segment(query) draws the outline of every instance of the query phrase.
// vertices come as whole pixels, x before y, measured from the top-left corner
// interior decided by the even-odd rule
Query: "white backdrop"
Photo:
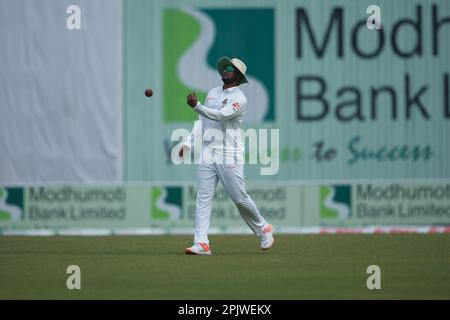
[[[46,0],[33,1],[25,0],[0,0],[0,183],[82,182],[117,181],[121,179],[121,49],[121,4],[119,0],[72,1]],[[81,30],[69,30],[66,26],[66,20],[71,15],[65,12],[70,4],[77,4],[81,10]]]

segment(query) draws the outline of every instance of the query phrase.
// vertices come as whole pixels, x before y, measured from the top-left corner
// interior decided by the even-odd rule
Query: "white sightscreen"
[[[72,1],[46,0],[33,1],[25,0],[0,0],[0,179],[0,183],[81,182],[115,181],[120,179],[121,153],[120,135],[121,107],[120,61],[121,27],[121,4],[119,0]],[[72,3],[80,7],[81,30],[69,30],[65,22],[72,14],[65,11]]]

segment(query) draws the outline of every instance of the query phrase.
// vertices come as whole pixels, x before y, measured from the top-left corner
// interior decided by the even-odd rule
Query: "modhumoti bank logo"
[[[152,220],[179,220],[181,215],[182,205],[183,196],[182,187],[152,187],[151,190],[151,216]]]
[[[17,221],[22,219],[24,214],[24,189],[17,187],[12,188],[4,187],[0,187],[0,221]]]
[[[208,91],[213,88],[222,85],[216,66],[218,59],[223,56],[235,57],[244,61],[247,66],[247,76],[249,84],[242,85],[241,89],[247,97],[249,109],[244,118],[244,122],[251,123],[273,122],[275,118],[275,100],[274,81],[275,71],[274,48],[274,10],[270,8],[234,8],[230,9],[216,8],[190,8],[181,9],[165,9],[163,19],[163,47],[164,107],[163,117],[165,122],[188,122],[197,120],[198,115],[187,108],[179,108],[186,105],[186,94],[195,90],[200,101],[204,103]]]
[[[320,217],[324,219],[347,219],[351,217],[351,206],[352,202],[351,195],[351,185],[335,185],[331,186],[320,186]]]

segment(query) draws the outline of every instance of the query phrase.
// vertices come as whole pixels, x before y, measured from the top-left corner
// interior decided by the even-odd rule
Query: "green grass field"
[[[258,247],[258,239],[253,236],[210,236],[214,256],[185,256],[182,249],[192,241],[192,236],[142,236],[76,237],[63,236],[51,237],[14,237],[6,236],[0,238],[0,299],[450,299],[450,234],[423,235],[419,234],[386,235],[278,235],[273,249],[263,253]],[[66,267],[73,264],[81,267],[81,290],[67,290],[66,285]],[[381,267],[381,290],[367,290],[367,267],[374,264]]]

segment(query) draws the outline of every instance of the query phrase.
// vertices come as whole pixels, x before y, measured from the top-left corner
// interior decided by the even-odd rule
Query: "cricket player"
[[[260,239],[260,246],[263,251],[272,247],[274,243],[272,227],[262,216],[246,190],[244,178],[243,161],[244,147],[241,134],[240,126],[247,108],[247,99],[239,87],[242,83],[249,83],[245,75],[247,67],[240,59],[224,57],[219,60],[217,65],[218,71],[222,78],[223,86],[212,89],[208,94],[204,106],[199,102],[195,93],[190,93],[187,98],[187,103],[193,110],[199,114],[199,120],[195,124],[189,136],[179,151],[179,155],[182,159],[185,151],[193,147],[194,141],[200,134],[203,143],[209,146],[208,155],[213,151],[208,161],[199,161],[197,172],[197,186],[194,245],[185,249],[185,254],[204,255],[211,255],[211,249],[208,238],[208,233],[214,193],[219,179],[227,193],[236,205],[243,219],[251,229]],[[216,137],[212,142],[208,130],[214,129],[222,133],[222,140]],[[206,148],[203,148],[201,158],[204,159]]]

